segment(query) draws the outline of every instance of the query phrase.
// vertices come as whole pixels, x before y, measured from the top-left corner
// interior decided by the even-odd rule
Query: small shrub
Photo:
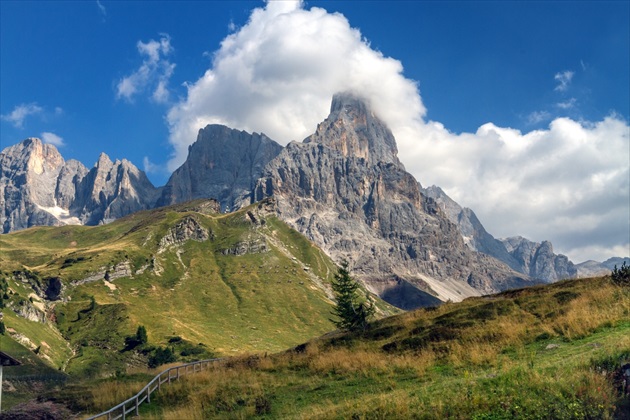
[[[148,342],[148,338],[146,328],[142,325],[140,325],[137,330],[136,334],[136,338],[139,343],[141,344],[145,344]]]
[[[177,360],[175,355],[170,348],[166,348],[158,347],[153,355],[149,359],[149,367],[154,368],[164,364],[175,362]]]
[[[198,347],[187,347],[180,352],[180,355],[185,357],[185,356],[202,354],[206,351],[202,348]]]

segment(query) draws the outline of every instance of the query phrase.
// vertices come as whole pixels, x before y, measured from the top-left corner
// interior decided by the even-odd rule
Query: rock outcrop
[[[513,271],[500,261],[467,248],[456,225],[449,221],[435,201],[422,194],[418,183],[398,160],[395,141],[391,132],[370,110],[367,104],[359,97],[348,93],[335,95],[329,117],[317,126],[317,131],[302,143],[292,142],[265,168],[254,192],[254,201],[270,196],[275,196],[277,213],[281,218],[313,241],[336,260],[348,259],[355,275],[383,296],[382,281],[394,279],[403,280],[442,300],[460,300],[465,297],[528,284],[528,278]]]
[[[283,147],[263,134],[255,133],[251,134],[219,125],[209,125],[199,131],[197,141],[189,147],[189,154],[186,162],[173,173],[163,190],[157,205],[162,206],[184,202],[199,198],[213,198],[219,201],[223,210],[232,210],[239,207],[244,200],[249,204],[252,189],[259,178],[265,165],[280,153]]]
[[[79,224],[94,225],[107,222],[134,212],[153,207],[160,191],[151,184],[146,175],[127,160],[113,162],[103,153],[95,166],[90,170],[76,160],[65,161],[55,147],[36,138],[29,138],[0,152],[0,222],[4,233],[40,225],[57,226],[67,224]]]
[[[196,218],[192,216],[187,216],[170,229],[165,236],[161,238],[159,242],[158,253],[161,253],[170,247],[180,245],[190,240],[199,242],[203,242],[214,238],[212,231],[202,226]]]

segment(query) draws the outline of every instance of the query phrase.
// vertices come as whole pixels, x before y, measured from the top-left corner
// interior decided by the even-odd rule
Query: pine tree
[[[338,319],[332,321],[338,328],[352,331],[363,330],[367,328],[368,322],[374,313],[374,307],[367,297],[362,298],[359,292],[360,290],[359,285],[350,275],[348,268],[348,262],[344,259],[332,282],[332,286],[336,299],[336,305],[332,312]]]
[[[136,339],[139,344],[145,344],[148,342],[148,338],[146,328],[142,325],[140,325],[137,330],[136,335]]]

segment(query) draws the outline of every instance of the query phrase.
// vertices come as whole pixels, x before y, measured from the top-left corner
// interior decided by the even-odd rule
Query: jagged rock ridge
[[[56,148],[36,138],[29,138],[0,152],[0,221],[3,233],[40,225],[86,224],[93,225],[104,223],[137,211],[153,207],[159,192],[150,182],[144,173],[126,160],[112,162],[107,155],[102,154],[94,167],[90,170],[76,160],[65,161]]]
[[[623,264],[630,265],[630,257],[620,258],[622,257],[613,257],[603,262],[599,262],[592,260],[588,260],[578,264],[576,266],[578,273],[578,277],[592,277],[604,275],[608,275],[616,267],[621,268]]]
[[[579,274],[577,269],[567,256],[555,254],[551,243],[547,241],[536,243],[521,237],[514,237],[498,240],[487,232],[473,211],[468,208],[463,208],[448,196],[440,187],[432,186],[422,190],[426,195],[434,199],[450,220],[456,224],[467,245],[474,250],[492,256],[505,263],[513,269],[530,277],[547,282],[553,282],[561,279],[574,278]]]
[[[522,268],[522,272],[529,274],[531,277],[542,279],[548,282],[577,277],[578,271],[574,264],[564,255],[554,253],[552,244],[548,241],[544,241],[541,243],[534,242],[520,236],[503,239],[501,241],[505,246],[507,251],[515,258]]]
[[[465,297],[529,283],[527,276],[520,275],[494,258],[472,251],[466,246],[455,225],[449,221],[433,200],[423,195],[417,182],[398,160],[395,141],[390,131],[369,109],[365,102],[353,94],[336,94],[332,103],[330,116],[318,126],[316,132],[302,143],[292,142],[266,167],[254,193],[254,201],[274,195],[279,216],[322,248],[337,261],[345,257],[350,261],[355,274],[375,290],[385,293],[381,286],[396,277],[442,299],[460,300]]]

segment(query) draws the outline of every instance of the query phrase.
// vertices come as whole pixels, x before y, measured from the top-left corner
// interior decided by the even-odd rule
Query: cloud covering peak
[[[187,98],[172,108],[168,114],[171,135],[170,140],[175,150],[169,169],[175,169],[185,160],[188,145],[195,141],[198,129],[210,123],[218,123],[250,131],[261,131],[277,141],[285,144],[292,140],[301,140],[313,132],[317,124],[327,116],[332,96],[339,91],[354,90],[371,99],[376,112],[391,125],[404,121],[420,119],[425,112],[416,83],[404,77],[402,63],[372,49],[357,29],[352,28],[344,16],[319,8],[303,9],[300,2],[267,2],[265,7],[253,11],[247,24],[225,38],[213,56],[212,65],[198,81],[188,85]]]
[[[270,1],[263,7],[254,9],[247,23],[226,37],[212,57],[211,67],[196,81],[187,85],[187,95],[169,110],[167,118],[174,153],[168,167],[174,171],[186,158],[188,146],[196,140],[198,130],[208,124],[218,123],[242,130],[262,132],[283,144],[309,136],[328,113],[332,96],[341,91],[357,91],[370,102],[373,110],[390,128],[397,139],[400,158],[409,172],[425,185],[437,184],[462,205],[473,208],[489,231],[496,236],[522,235],[536,241],[551,240],[557,251],[567,254],[577,262],[590,258],[603,260],[614,255],[630,255],[629,192],[629,125],[614,114],[596,123],[560,118],[552,119],[547,128],[524,133],[516,129],[498,126],[490,122],[479,127],[475,133],[454,134],[438,122],[425,120],[426,112],[416,81],[404,77],[402,63],[373,49],[343,15],[314,7],[307,10],[300,1]],[[573,72],[556,73],[556,91],[565,92],[571,83]],[[531,115],[538,120],[551,119],[551,114]]]

